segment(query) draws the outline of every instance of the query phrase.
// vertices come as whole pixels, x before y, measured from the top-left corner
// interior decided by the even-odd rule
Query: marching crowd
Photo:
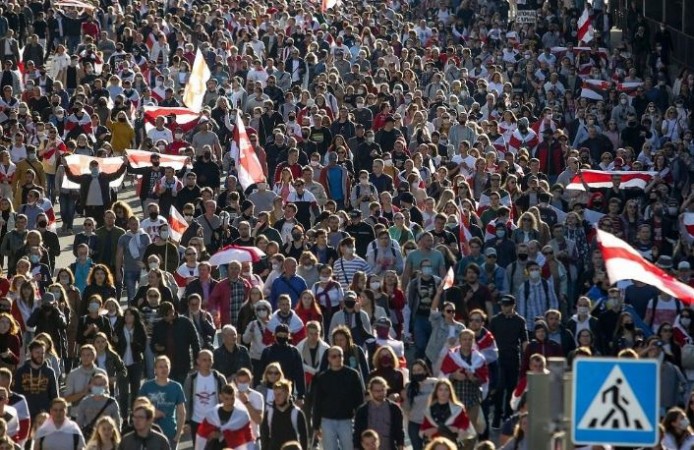
[[[621,39],[614,43],[604,0],[526,1],[521,7],[535,11],[530,19],[504,0],[424,0],[376,2],[303,2],[76,0],[7,0],[0,7],[0,254],[5,276],[0,277],[0,449],[174,449],[189,435],[196,449],[246,449],[401,450],[407,443],[413,450],[528,449],[527,372],[546,372],[547,358],[613,356],[660,360],[661,449],[690,449],[694,443],[694,312],[689,303],[638,281],[610,281],[595,229],[612,233],[677,280],[694,287],[692,239],[683,218],[694,209],[693,71],[672,69],[672,37],[666,24],[649,25],[635,1],[629,6]],[[199,113],[183,102],[187,85],[199,79],[200,57],[209,70]],[[134,201],[122,200],[130,183],[137,190]],[[59,237],[74,236],[72,248],[61,248]],[[72,251],[68,267],[55,262]],[[131,149],[148,152],[136,162]]]

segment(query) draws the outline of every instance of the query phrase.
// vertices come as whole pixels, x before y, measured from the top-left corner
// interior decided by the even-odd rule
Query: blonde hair
[[[93,443],[93,448],[101,449],[104,443],[102,440],[101,434],[99,433],[99,429],[102,424],[107,423],[111,425],[112,429],[111,440],[115,449],[119,446],[121,440],[121,436],[115,422],[112,417],[108,416],[101,416],[96,422],[92,434],[86,447],[90,447]]]

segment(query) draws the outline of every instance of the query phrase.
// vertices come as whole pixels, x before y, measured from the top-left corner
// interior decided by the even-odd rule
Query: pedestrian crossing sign
[[[657,445],[659,437],[658,423],[659,419],[660,374],[658,361],[611,358],[576,358],[573,365],[572,435],[575,444],[580,445],[647,446]]]

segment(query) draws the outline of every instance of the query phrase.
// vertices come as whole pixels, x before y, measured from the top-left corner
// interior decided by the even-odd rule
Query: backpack
[[[651,320],[649,324],[648,325],[652,327],[654,318],[655,318],[655,314],[657,306],[659,299],[659,295],[656,295],[652,300],[651,316]],[[676,298],[673,299],[676,303],[676,312],[679,317],[682,307],[680,300]]]
[[[378,256],[378,246],[376,241],[371,242],[371,247],[374,252],[374,261],[377,261]],[[389,244],[390,244],[390,249],[395,260],[396,258],[397,260],[396,252],[391,240]]]
[[[542,286],[546,297],[546,310],[550,310],[550,303],[549,288],[548,283],[545,279],[541,279]],[[526,280],[523,284],[524,288],[524,297],[527,302],[530,292],[530,282]]]
[[[296,434],[298,439],[301,435],[299,431],[298,420],[298,415],[299,409],[293,405],[291,413],[291,420],[292,426]],[[274,413],[274,407],[267,407],[266,413],[268,428],[271,432],[271,426]],[[269,436],[270,440],[273,436]]]

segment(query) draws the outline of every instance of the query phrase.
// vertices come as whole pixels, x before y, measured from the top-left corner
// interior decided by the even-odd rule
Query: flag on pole
[[[578,21],[578,41],[579,45],[582,43],[588,43],[592,41],[594,37],[594,29],[592,23],[592,19],[588,5],[586,3],[586,7],[583,11]]]
[[[610,283],[614,283],[624,280],[636,280],[651,285],[688,304],[694,303],[694,288],[679,281],[641,256],[637,251],[624,241],[609,233],[598,229],[597,234],[598,242],[602,253]]]
[[[473,237],[469,229],[469,220],[464,216],[462,209],[459,214],[459,239],[460,251],[463,256],[468,256],[470,253],[469,242]]]
[[[168,220],[170,232],[171,239],[179,243],[184,233],[188,228],[188,224],[185,219],[183,215],[179,212],[175,206],[171,205],[170,212]]]
[[[637,187],[643,189],[657,173],[649,171],[611,171],[589,170],[582,170],[581,172],[584,182],[592,189],[603,189],[612,187],[612,176],[617,175],[621,176],[620,189]],[[569,185],[565,186],[567,190],[585,190],[581,179],[579,175],[574,175]]]
[[[211,72],[199,48],[197,50],[196,55],[191,72],[190,76],[184,90],[183,99],[184,104],[192,111],[198,113],[202,110],[203,100],[207,87],[206,83],[211,78]]]
[[[447,272],[443,280],[442,279],[443,286],[443,290],[446,290],[453,286],[454,280],[454,274],[453,269],[454,268],[450,267]]]
[[[233,141],[231,145],[231,157],[236,162],[236,166],[238,173],[238,180],[244,189],[251,185],[265,180],[265,176],[257,156],[251,145],[244,125],[240,114],[237,114],[233,135]]]

